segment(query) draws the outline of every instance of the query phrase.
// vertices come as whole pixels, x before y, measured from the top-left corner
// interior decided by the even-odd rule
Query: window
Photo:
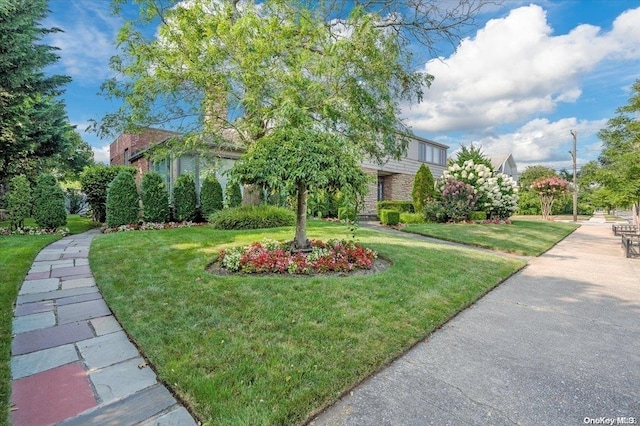
[[[124,164],[129,166],[130,162],[129,148],[125,148],[124,153]]]
[[[438,158],[438,152],[439,148],[434,148],[434,146],[428,144],[420,141],[419,146],[419,161],[433,163],[437,162]]]
[[[378,183],[377,200],[379,201],[383,201],[384,199],[384,177],[378,177]]]

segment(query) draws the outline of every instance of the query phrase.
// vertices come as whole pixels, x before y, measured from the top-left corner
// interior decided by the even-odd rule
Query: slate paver
[[[16,317],[25,315],[29,315],[43,312],[54,311],[55,307],[55,303],[50,300],[39,302],[21,304],[16,306],[14,314]]]
[[[74,344],[65,345],[39,351],[28,354],[11,357],[11,371],[13,380],[18,379],[35,374],[64,365],[78,361],[79,357]]]
[[[67,280],[62,282],[62,286],[61,287],[62,289],[66,289],[82,287],[86,287],[95,286],[96,284],[94,279],[92,278],[81,278],[79,279]]]
[[[80,273],[82,274],[72,275],[67,275],[60,277],[61,282],[67,281],[68,280],[72,280],[84,278],[91,278],[94,276],[90,273]]]
[[[64,324],[103,316],[111,314],[111,313],[105,302],[101,299],[87,301],[60,306],[58,308],[58,321],[60,324]]]
[[[52,300],[68,297],[98,292],[98,287],[81,287],[78,288],[54,291],[50,292],[36,293],[24,295],[19,295],[15,304],[19,305],[27,303],[39,302],[43,301]]]
[[[151,386],[157,382],[155,374],[150,367],[139,368],[138,366],[145,362],[142,358],[135,358],[124,362],[110,366],[89,374],[90,379],[101,401],[106,402],[123,397]]]
[[[127,336],[123,331],[116,332],[93,338],[77,343],[78,348],[89,369],[95,370],[109,366],[133,358],[140,356],[136,348],[129,340]]]
[[[13,408],[11,412],[13,426],[27,426],[52,424],[62,420],[76,415],[96,405],[96,401],[89,382],[80,363],[74,363],[46,371],[38,374],[13,381],[12,388],[12,402]]]
[[[48,312],[44,312],[28,315],[15,317],[12,324],[12,332],[16,334],[56,326],[56,318],[54,312],[50,311]]]
[[[45,279],[36,279],[24,281],[18,295],[48,292],[54,291],[58,289],[61,281],[57,278],[47,278]]]
[[[14,336],[12,343],[12,355],[20,355],[44,349],[55,347],[88,339],[94,336],[87,322],[79,322],[60,325],[43,329],[36,330],[18,334]]]
[[[181,406],[176,406],[169,411],[139,424],[139,426],[180,426],[197,425],[187,410]]]
[[[100,293],[96,291],[91,293],[83,294],[75,296],[65,297],[60,299],[56,299],[57,306],[61,306],[71,304],[87,301],[94,300],[103,299]]]
[[[36,257],[34,261],[34,263],[45,261],[49,261],[60,260],[63,253],[60,251],[56,251],[44,249]]]
[[[90,320],[90,322],[97,336],[101,336],[119,331],[122,329],[120,325],[116,319],[112,315],[108,316],[97,318]]]
[[[25,281],[32,280],[36,280],[50,278],[50,273],[51,272],[48,271],[44,272],[38,272],[28,273],[26,277],[25,276]]]
[[[89,266],[85,265],[86,266],[75,266],[63,267],[51,270],[51,277],[59,277],[83,275],[87,275],[91,273]]]
[[[31,274],[32,273],[46,272],[50,272],[51,268],[51,264],[47,262],[34,262],[28,272]]]

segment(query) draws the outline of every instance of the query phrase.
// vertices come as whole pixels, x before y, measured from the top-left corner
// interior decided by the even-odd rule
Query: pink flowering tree
[[[553,203],[557,197],[568,192],[569,186],[569,182],[557,176],[547,177],[538,179],[531,184],[531,189],[539,195],[541,203],[542,216],[543,220],[547,220],[551,214]]]

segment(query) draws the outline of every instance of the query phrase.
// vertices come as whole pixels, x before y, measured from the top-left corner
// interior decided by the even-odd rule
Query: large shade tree
[[[192,149],[203,141],[225,146],[224,129],[233,129],[234,142],[247,149],[259,144],[279,148],[268,135],[275,133],[282,139],[287,132],[300,136],[310,153],[317,153],[328,140],[338,140],[347,145],[346,150],[358,160],[365,156],[381,161],[402,156],[408,143],[410,130],[400,118],[400,102],[420,101],[433,76],[415,70],[410,44],[418,42],[430,52],[442,41],[456,41],[464,26],[471,23],[483,1],[462,1],[445,4],[436,0],[408,1],[302,1],[268,0],[256,3],[250,1],[194,0],[187,2],[140,0],[140,20],[127,22],[120,31],[118,40],[123,53],[112,60],[112,67],[120,75],[104,84],[105,92],[124,100],[122,108],[97,123],[98,133],[116,132],[137,127],[171,123],[184,133],[180,148]],[[155,21],[161,22],[153,39],[147,38],[141,27]],[[239,178],[245,182],[271,179],[247,173]],[[305,191],[317,184],[311,181],[304,185],[290,185]],[[304,235],[296,235],[296,241],[302,242]],[[116,0],[116,7],[127,2]],[[362,187],[354,181],[353,188]]]
[[[39,160],[51,157],[64,150],[71,128],[68,122],[63,102],[55,97],[62,93],[62,87],[70,81],[70,77],[58,75],[46,75],[44,71],[46,67],[56,62],[59,58],[55,52],[57,48],[39,43],[46,35],[60,30],[56,28],[43,28],[39,23],[48,15],[47,0],[4,0],[0,5],[0,187],[12,176],[23,173],[30,174],[32,168],[42,168]]]

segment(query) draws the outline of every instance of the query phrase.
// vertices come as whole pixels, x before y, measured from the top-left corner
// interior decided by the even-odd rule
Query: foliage
[[[387,201],[379,201],[377,204],[378,216],[381,209],[385,209],[396,210],[400,212],[411,213],[415,212],[413,202],[409,201],[399,200],[389,200]]]
[[[539,195],[541,204],[542,218],[547,220],[552,211],[552,207],[555,200],[558,196],[567,193],[569,186],[569,182],[557,176],[547,177],[536,180],[531,184],[531,190],[535,192]]]
[[[205,178],[202,184],[200,195],[201,212],[203,217],[208,218],[213,213],[223,208],[223,197],[221,185],[214,175],[210,175]]]
[[[350,222],[355,222],[357,218],[357,213],[354,207],[341,207],[339,208],[338,209],[338,219],[343,220],[352,221]]]
[[[125,166],[108,166],[99,163],[85,168],[80,176],[80,180],[82,192],[86,194],[87,200],[91,208],[94,220],[103,223],[106,219],[106,210],[107,190],[109,185],[113,180],[122,170],[126,170],[134,176],[137,171],[135,167]]]
[[[327,218],[332,218],[339,217],[339,208],[342,196],[339,191],[331,191],[324,189],[317,189],[312,191],[308,191],[308,199],[307,197],[309,215],[312,217]]]
[[[248,205],[234,208],[220,210],[212,215],[209,220],[213,227],[217,229],[251,229],[270,228],[286,226],[292,226],[295,222],[295,216],[293,212],[281,207],[267,205],[253,206]]]
[[[424,216],[426,221],[439,223],[446,222],[448,218],[447,213],[443,205],[439,199],[429,199],[425,201],[424,210]]]
[[[238,182],[230,181],[227,184],[225,191],[225,203],[227,208],[233,208],[238,207],[242,205],[242,194],[240,185]]]
[[[197,215],[197,196],[194,178],[188,174],[182,174],[177,179],[173,191],[173,203],[175,219],[178,221],[193,221]]]
[[[139,196],[135,180],[131,174],[123,169],[109,185],[107,192],[106,209],[106,226],[112,227],[134,223],[137,223],[139,219]]]
[[[530,190],[530,187],[533,182],[541,178],[557,176],[556,170],[545,166],[539,165],[535,165],[533,166],[529,166],[523,171],[519,175],[519,181],[520,187],[522,191],[526,191]]]
[[[141,191],[142,211],[142,217],[144,222],[164,223],[169,219],[169,198],[167,189],[164,180],[160,174],[154,171],[149,171],[143,175]]]
[[[5,0],[0,8],[0,91],[0,185],[6,185],[10,177],[20,174],[25,174],[35,180],[42,171],[42,160],[53,156],[63,151],[68,141],[69,132],[72,128],[68,122],[63,101],[55,98],[63,92],[62,87],[70,81],[70,77],[45,73],[45,69],[58,61],[57,48],[43,44],[42,41],[47,35],[61,31],[57,28],[45,28],[40,25],[48,15],[47,0]]]
[[[33,192],[33,217],[39,226],[46,229],[55,229],[64,226],[67,220],[67,215],[65,205],[65,197],[61,188],[53,175],[47,174],[42,174],[38,180],[37,184]]]
[[[415,224],[424,223],[425,219],[424,214],[418,213],[406,213],[402,212],[401,214],[400,212],[400,223],[409,224]]]
[[[475,211],[470,214],[469,219],[473,221],[483,221],[487,219],[487,215],[486,212],[482,211]]]
[[[21,229],[24,225],[24,219],[30,216],[32,205],[31,192],[31,187],[29,182],[25,176],[21,175],[12,178],[10,184],[10,190],[6,196],[5,201],[7,209],[7,215],[11,223],[11,229]]]
[[[474,188],[477,195],[477,204],[479,208],[486,212],[489,218],[495,218],[502,219],[507,218],[517,210],[518,204],[518,190],[515,181],[510,177],[504,174],[492,172],[490,168],[483,164],[475,164],[473,160],[466,160],[462,165],[455,163],[450,164],[447,169],[443,172],[443,179],[445,183],[448,178],[469,184]]]
[[[446,180],[442,189],[440,201],[446,213],[446,217],[448,221],[457,222],[466,220],[475,207],[478,197],[472,185],[450,178]]]
[[[472,144],[469,147],[461,145],[460,149],[457,153],[455,160],[451,159],[449,165],[456,164],[461,167],[464,167],[465,162],[470,161],[477,165],[484,165],[488,169],[493,172],[493,167],[490,160],[483,152],[481,147],[477,147]]]
[[[396,210],[380,209],[380,219],[382,224],[391,226],[396,225],[400,222],[400,212]]]
[[[64,190],[66,202],[65,202],[69,214],[79,214],[84,212],[87,208],[86,194],[81,193],[79,189],[69,187]]]
[[[267,273],[309,274],[333,272],[349,272],[359,269],[371,269],[378,253],[360,246],[352,241],[338,240],[330,240],[325,243],[319,240],[312,240],[310,253],[296,252],[292,253],[289,249],[290,242],[280,243],[274,240],[265,239],[261,242],[255,242],[248,246],[220,251],[219,259],[221,265],[231,271],[257,274]]]
[[[412,196],[414,208],[415,211],[422,211],[424,208],[424,201],[432,197],[435,191],[435,184],[433,176],[429,168],[424,164],[422,164],[415,176],[412,191]]]

